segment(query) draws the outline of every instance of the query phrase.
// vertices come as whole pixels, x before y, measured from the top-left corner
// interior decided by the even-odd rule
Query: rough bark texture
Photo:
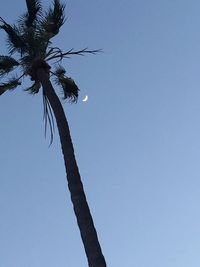
[[[60,139],[65,165],[67,176],[68,185],[74,210],[77,220],[85,250],[87,256],[89,267],[106,267],[106,263],[103,255],[101,249],[96,232],[93,221],[86,198],[80,176],[74,153],[72,141],[70,136],[70,132],[68,124],[63,108],[59,99],[55,92],[49,79],[48,73],[44,68],[40,68],[36,70],[37,78],[41,83],[52,108],[56,120],[59,133]]]

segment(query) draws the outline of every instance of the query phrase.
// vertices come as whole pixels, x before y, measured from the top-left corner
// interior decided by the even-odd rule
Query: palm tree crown
[[[0,19],[0,29],[4,30],[7,34],[7,44],[9,55],[0,55],[0,95],[1,95],[8,90],[12,90],[21,85],[21,81],[23,77],[28,76],[33,81],[30,87],[25,90],[32,94],[38,93],[41,87],[41,84],[36,77],[35,72],[39,64],[42,64],[49,72],[50,77],[54,77],[54,82],[62,89],[63,95],[63,99],[67,99],[71,102],[77,102],[79,89],[72,78],[68,77],[65,70],[60,63],[62,59],[67,58],[72,55],[82,55],[86,53],[95,54],[101,50],[88,50],[87,48],[77,51],[71,49],[64,52],[57,47],[52,46],[52,42],[51,39],[58,34],[61,27],[65,21],[65,17],[64,13],[65,5],[58,0],[53,0],[53,7],[50,7],[48,11],[43,11],[41,4],[39,0],[26,0],[27,12],[20,17],[17,24],[13,25],[8,24],[1,16]],[[52,129],[53,119],[48,101],[43,90],[44,106],[44,110],[45,126],[47,121],[49,122],[52,136]],[[53,62],[54,71],[49,70],[52,68],[46,63]],[[8,76],[6,80],[4,76]]]

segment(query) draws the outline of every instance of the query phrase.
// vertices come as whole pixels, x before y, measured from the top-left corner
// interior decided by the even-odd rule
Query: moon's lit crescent
[[[84,99],[81,101],[86,102],[88,100],[88,96],[86,95]]]

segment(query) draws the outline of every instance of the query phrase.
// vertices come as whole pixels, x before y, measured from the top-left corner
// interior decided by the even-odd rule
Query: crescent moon
[[[81,101],[86,102],[88,100],[88,96],[86,95],[84,99]]]

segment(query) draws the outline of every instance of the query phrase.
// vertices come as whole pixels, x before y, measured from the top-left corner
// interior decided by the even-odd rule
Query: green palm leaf
[[[23,33],[23,38],[26,42],[26,55],[30,56],[34,59],[36,57],[40,56],[41,58],[45,58],[46,52],[47,42],[43,35],[41,34],[32,27],[28,27],[30,28],[26,28],[24,34]]]
[[[25,25],[28,27],[29,27],[33,26],[33,22],[37,19],[37,14],[38,16],[40,9],[41,11],[41,5],[39,0],[26,0],[26,2],[28,13],[26,15]]]
[[[35,81],[31,86],[24,90],[27,91],[31,94],[35,94],[39,92],[39,90],[41,87],[41,83],[37,81]]]
[[[54,0],[54,4],[53,8],[50,8],[46,15],[44,19],[41,23],[41,27],[43,28],[44,33],[46,33],[47,34],[49,39],[50,39],[56,35],[58,34],[60,27],[64,24],[65,18],[64,12],[65,6],[64,4],[61,4],[59,0]]]
[[[14,67],[18,66],[19,64],[15,59],[9,56],[0,56],[0,76],[2,76],[8,73],[14,69]]]
[[[64,96],[63,98],[69,100],[69,102],[77,102],[78,99],[79,89],[72,78],[65,76],[66,71],[65,70],[62,66],[58,66],[54,74],[55,74],[56,78],[55,77],[55,82],[60,86],[61,86]]]
[[[16,78],[12,78],[6,83],[1,83],[0,86],[0,95],[1,95],[8,90],[12,90],[16,88],[17,86],[21,85],[21,82],[18,81],[20,80]]]
[[[0,17],[0,22],[4,24],[0,25],[0,29],[2,29],[7,33],[8,37],[8,44],[10,52],[11,53],[18,51],[22,52],[23,51],[25,47],[25,43],[20,35],[18,30],[16,26],[12,26],[7,23]]]

